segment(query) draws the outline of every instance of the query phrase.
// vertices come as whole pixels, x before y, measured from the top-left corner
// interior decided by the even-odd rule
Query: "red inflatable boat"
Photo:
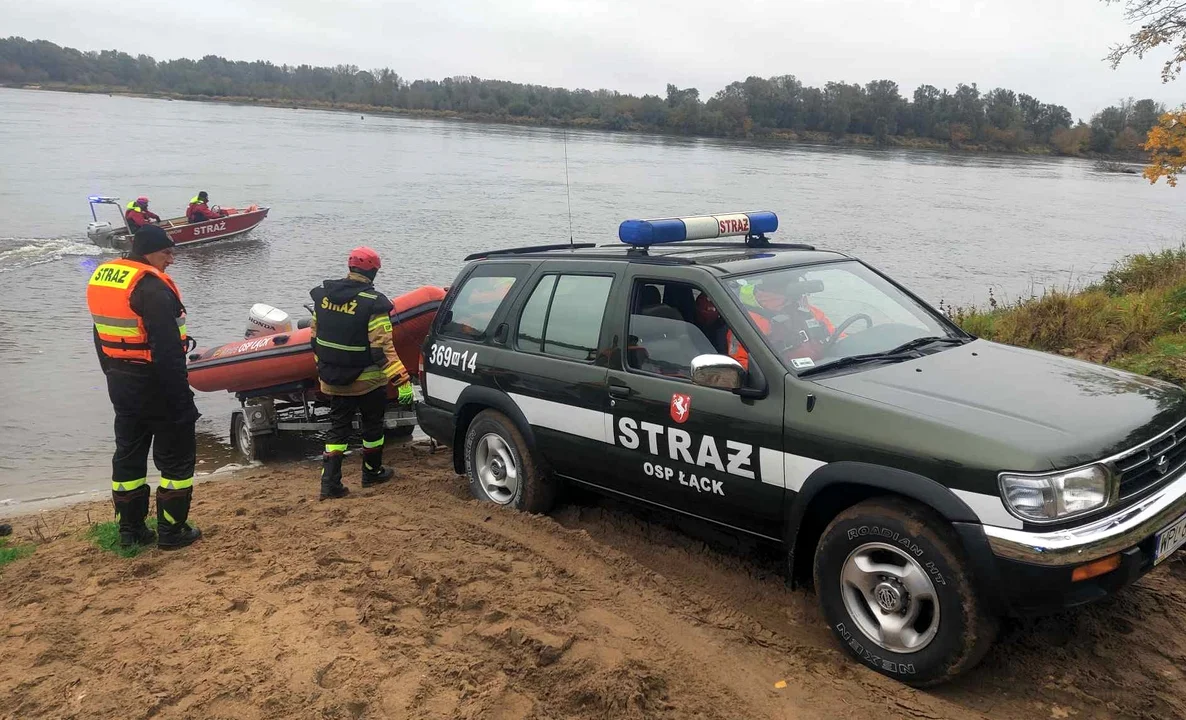
[[[256,392],[307,381],[311,387],[318,375],[311,345],[311,331],[307,326],[292,330],[285,329],[275,332],[266,315],[258,320],[254,308],[248,333],[257,332],[260,326],[270,334],[261,334],[203,351],[199,350],[189,354],[188,369],[189,383],[196,390],[207,392],[224,391],[238,393]],[[421,345],[445,295],[443,287],[424,286],[391,300],[394,306],[391,314],[395,349],[409,373],[415,374],[419,363]],[[287,314],[262,306],[281,318],[281,323],[287,323]]]

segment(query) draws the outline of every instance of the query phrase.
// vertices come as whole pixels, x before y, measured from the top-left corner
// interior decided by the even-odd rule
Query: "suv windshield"
[[[913,357],[904,353],[929,345],[928,338],[937,346],[963,341],[962,337],[953,336],[929,311],[872,270],[855,260],[813,266],[788,268],[726,279],[725,286],[747,314],[763,339],[789,369],[797,373],[810,372],[838,363],[849,365],[865,359],[892,360]]]

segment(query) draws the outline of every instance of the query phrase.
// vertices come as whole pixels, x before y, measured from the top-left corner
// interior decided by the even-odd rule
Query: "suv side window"
[[[520,351],[550,355],[591,363],[596,357],[603,318],[613,280],[613,276],[547,274],[543,276],[524,305],[516,334],[516,346]]]
[[[697,287],[683,282],[636,280],[632,297],[628,336],[627,364],[632,369],[647,373],[690,380],[692,359],[701,354],[728,354],[728,328],[720,317],[710,297]]]
[[[458,291],[444,318],[439,332],[444,335],[473,340],[482,339],[487,332],[494,316],[519,278],[524,275],[528,266],[504,265],[494,265],[479,268],[466,279]]]

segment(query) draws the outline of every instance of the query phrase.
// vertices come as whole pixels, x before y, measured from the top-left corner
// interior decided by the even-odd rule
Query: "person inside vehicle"
[[[798,278],[781,288],[765,288],[757,284],[749,283],[739,286],[738,297],[759,330],[780,354],[792,349],[796,357],[820,359],[835,330],[834,325],[824,312],[809,301],[808,293],[822,291],[822,283]],[[748,353],[729,330],[727,340],[728,354],[748,370]]]
[[[701,292],[695,301],[695,312],[696,324],[717,350],[722,354],[727,354],[729,330],[727,326],[721,317],[718,310],[713,302],[706,293]]]
[[[203,190],[198,193],[189,203],[186,213],[187,222],[191,223],[200,222],[211,220],[228,215],[227,211],[220,209],[216,211],[210,208],[208,202],[208,193]]]
[[[134,233],[143,226],[160,222],[161,218],[157,215],[149,210],[149,202],[148,198],[144,196],[140,196],[135,201],[129,202],[126,208],[125,217],[128,226],[131,232]]]

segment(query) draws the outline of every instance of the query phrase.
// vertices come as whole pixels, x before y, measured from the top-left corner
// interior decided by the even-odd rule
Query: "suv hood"
[[[1033,457],[1047,457],[1052,468],[1070,467],[1116,454],[1152,438],[1186,418],[1186,392],[1172,384],[1060,356],[979,340],[912,360],[814,380],[821,386],[881,404],[885,409],[927,419],[997,444],[1014,447]]]

